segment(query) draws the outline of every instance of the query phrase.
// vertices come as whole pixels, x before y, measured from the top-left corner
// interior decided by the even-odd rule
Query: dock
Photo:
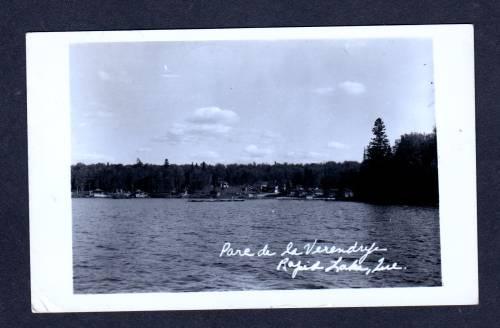
[[[188,202],[241,202],[245,200],[243,199],[221,199],[209,198],[205,199],[201,198],[199,199],[187,199]]]
[[[303,197],[276,197],[277,200],[299,200],[308,201],[312,200],[321,201],[334,201],[337,199],[333,197],[315,197],[311,198]]]

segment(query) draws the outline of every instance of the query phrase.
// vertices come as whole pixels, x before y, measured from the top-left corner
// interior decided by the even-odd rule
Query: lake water
[[[73,199],[73,247],[74,293],[162,292],[335,288],[430,286],[441,286],[439,227],[438,209],[406,206],[381,206],[353,202],[285,200],[253,200],[242,202],[190,203],[183,199]],[[355,243],[367,245],[374,243],[388,251],[370,254],[363,264],[374,268],[382,256],[387,264],[395,262],[403,269],[377,272],[368,275],[357,271],[326,272],[322,270],[300,272],[292,279],[290,271],[276,270],[281,254],[292,241],[301,251],[304,244],[313,242],[316,238],[318,245],[342,247],[346,249]],[[234,249],[247,247],[256,252],[266,244],[277,255],[264,257],[218,257],[225,242],[230,242]],[[311,264],[318,260],[325,264],[330,264],[341,256],[352,262],[359,254],[312,254],[300,257],[303,263]]]

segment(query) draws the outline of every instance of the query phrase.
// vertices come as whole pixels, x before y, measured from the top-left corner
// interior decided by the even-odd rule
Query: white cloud
[[[244,148],[245,151],[250,157],[255,158],[259,158],[264,157],[271,154],[273,152],[271,149],[267,148],[261,148],[253,144],[251,144]]]
[[[221,109],[218,107],[204,107],[197,109],[187,118],[183,121],[174,124],[169,128],[164,136],[154,138],[153,140],[159,142],[181,143],[182,142],[198,142],[210,138],[218,138],[227,137],[233,128],[233,124],[237,122],[239,119],[238,115],[232,111]]]
[[[220,135],[228,133],[232,128],[232,127],[227,125],[221,124],[196,124],[192,125],[188,125],[185,127],[185,131],[194,133],[202,135]]]
[[[339,149],[345,149],[349,148],[349,146],[343,143],[335,141],[331,141],[326,145],[330,148]]]
[[[218,107],[203,107],[195,110],[193,114],[187,119],[189,122],[207,124],[231,124],[237,122],[239,119],[239,117],[234,111],[222,109]]]
[[[333,93],[335,90],[335,88],[330,86],[326,86],[328,87],[319,87],[313,90],[313,94],[314,93],[321,95],[325,95]]]
[[[201,135],[215,135],[224,134],[230,131],[232,128],[229,126],[221,124],[193,124],[177,123],[172,125],[168,132],[174,135],[178,135],[178,136],[190,134]]]
[[[349,94],[354,95],[358,95],[362,94],[366,91],[366,87],[362,83],[353,81],[346,81],[339,83],[339,87],[344,91]]]
[[[152,150],[151,148],[147,147],[142,147],[138,149],[137,148],[137,152],[144,152],[142,153],[147,152],[151,152]]]

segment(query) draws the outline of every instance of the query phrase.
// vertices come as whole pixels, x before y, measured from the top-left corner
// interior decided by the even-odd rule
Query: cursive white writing
[[[373,253],[387,252],[386,248],[378,247],[376,243],[365,245],[355,242],[350,246],[345,248],[332,245],[324,245],[319,243],[317,239],[312,242],[305,244],[301,247],[296,246],[293,242],[289,242],[286,247],[279,255],[271,249],[268,243],[254,251],[248,247],[241,248],[235,247],[229,242],[224,243],[218,257],[281,257],[276,267],[277,271],[289,273],[292,279],[296,278],[300,272],[308,272],[321,271],[326,273],[359,272],[368,275],[376,273],[397,270],[403,270],[407,269],[396,262],[386,262],[385,258],[381,257],[377,260],[366,261]],[[315,255],[324,257],[330,255],[336,255],[339,256],[324,263],[318,259],[311,260],[310,258]],[[349,254],[349,258],[343,257]]]

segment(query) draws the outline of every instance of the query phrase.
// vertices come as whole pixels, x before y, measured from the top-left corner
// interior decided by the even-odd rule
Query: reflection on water
[[[181,199],[73,199],[73,233],[74,293],[153,292],[294,289],[315,288],[441,286],[438,209],[402,206],[380,206],[350,202],[258,200],[242,202],[210,203],[189,203]],[[275,270],[280,257],[218,257],[223,244],[230,241],[234,247],[243,248],[248,247],[257,250],[266,244],[279,254],[291,240],[299,247],[316,239],[324,245],[335,245],[346,248],[356,242],[363,244],[375,243],[389,250],[373,260],[384,256],[387,262],[398,262],[405,266],[406,270],[381,272],[371,275],[354,272],[301,272],[292,280],[289,273]],[[314,260],[330,261],[336,257],[332,255],[315,255]]]

